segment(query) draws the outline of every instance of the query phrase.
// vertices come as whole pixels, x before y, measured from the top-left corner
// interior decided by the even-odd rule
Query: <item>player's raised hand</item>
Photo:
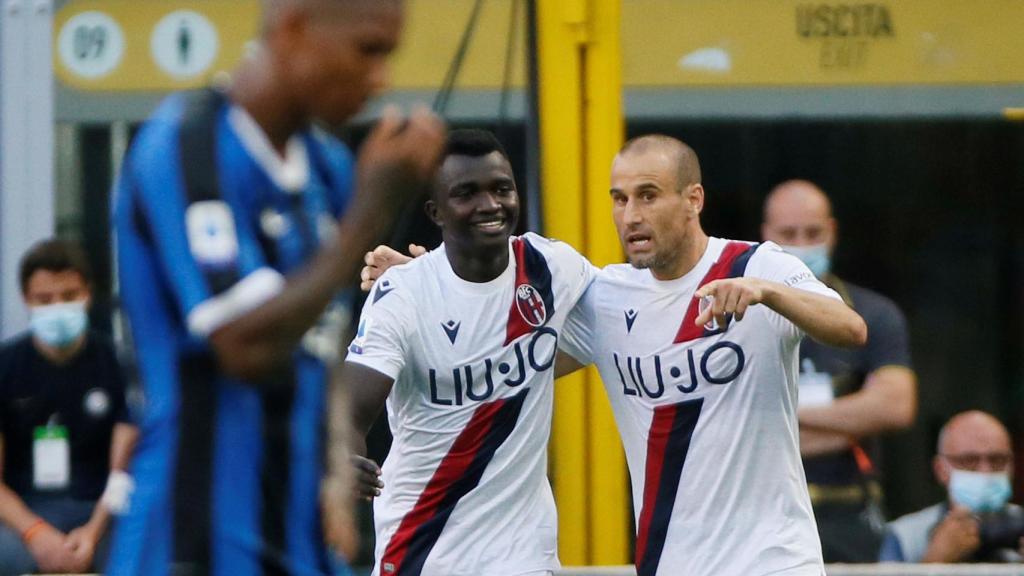
[[[419,256],[426,254],[426,248],[415,244],[410,244],[408,249],[411,256],[406,256],[387,246],[381,245],[372,251],[366,253],[364,260],[365,264],[360,274],[360,288],[367,293],[372,287],[373,283],[390,267],[404,264]]]
[[[729,316],[741,321],[748,307],[754,305],[762,303],[764,296],[763,280],[743,277],[718,280],[713,281],[705,285],[695,292],[694,297],[710,303],[710,305],[701,307],[701,311],[694,323],[701,327],[714,319],[720,327],[726,327]]]
[[[358,162],[357,201],[369,203],[367,208],[377,212],[378,217],[392,214],[400,207],[421,193],[436,170],[443,151],[446,129],[442,120],[424,107],[420,107],[407,117],[403,117],[396,107],[389,107],[384,110],[378,123],[366,138],[360,150]]]

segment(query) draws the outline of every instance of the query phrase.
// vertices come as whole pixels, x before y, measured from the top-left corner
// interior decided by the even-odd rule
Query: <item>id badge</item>
[[[826,406],[832,404],[835,398],[831,374],[816,371],[815,367],[810,359],[804,359],[802,367],[803,369],[799,377],[799,386],[798,407],[805,407]]]
[[[67,427],[62,426],[41,426],[34,429],[33,455],[33,486],[39,490],[58,490],[66,488],[70,482],[70,452]]]

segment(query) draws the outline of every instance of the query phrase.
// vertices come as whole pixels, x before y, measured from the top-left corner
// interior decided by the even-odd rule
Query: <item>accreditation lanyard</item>
[[[68,431],[66,427],[59,424],[58,417],[54,414],[45,426],[34,427],[33,438],[33,485],[36,490],[59,490],[67,488],[70,482],[70,453]]]

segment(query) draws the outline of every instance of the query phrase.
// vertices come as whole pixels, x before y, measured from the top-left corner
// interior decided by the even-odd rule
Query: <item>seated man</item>
[[[997,562],[1020,562],[1024,543],[1024,509],[1008,502],[1012,493],[1011,474],[1013,459],[1009,435],[1004,426],[991,415],[978,411],[968,411],[953,417],[943,428],[939,435],[938,452],[932,463],[937,480],[948,489],[948,500],[900,518],[890,523],[880,554],[880,561],[924,563]]]
[[[80,248],[58,240],[38,243],[21,259],[20,282],[24,300],[30,311],[31,332],[6,343],[0,350],[0,548],[0,576],[36,571],[81,572],[98,569],[93,556],[108,526],[115,488],[131,482],[122,471],[125,467],[137,431],[129,422],[123,377],[112,344],[100,334],[89,331],[87,312],[91,298],[89,269]]]

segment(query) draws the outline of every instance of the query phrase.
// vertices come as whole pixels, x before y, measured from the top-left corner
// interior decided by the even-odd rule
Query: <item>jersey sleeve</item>
[[[368,297],[362,311],[356,335],[349,347],[346,361],[365,366],[396,380],[405,366],[410,339],[414,332],[415,306],[403,288],[396,287],[387,292],[382,292],[382,286],[389,281],[398,284],[393,276],[386,273],[377,281],[377,287]]]
[[[840,295],[817,279],[805,264],[794,256],[785,252],[774,242],[765,242],[756,252],[747,275],[782,284],[788,287],[806,291],[825,297],[841,300]],[[798,339],[803,337],[803,331],[786,318],[774,311],[769,310],[768,314],[769,320],[781,333]]]
[[[286,282],[281,274],[265,265],[240,276],[229,271],[239,269],[240,245],[236,216],[226,201],[210,200],[187,204],[178,145],[178,131],[174,122],[162,121],[146,127],[137,139],[127,159],[118,182],[118,194],[128,200],[118,203],[118,208],[130,213],[118,215],[118,234],[132,234],[144,247],[121,271],[123,284],[159,276],[167,287],[190,332],[195,336],[205,338],[220,327],[251,311],[279,293]]]
[[[561,241],[544,238],[534,233],[526,233],[524,236],[531,244],[540,248],[553,260],[559,274],[558,283],[567,293],[569,306],[573,306],[582,296],[596,276],[598,270],[588,260],[569,244]]]
[[[570,355],[578,362],[584,365],[594,364],[594,354],[596,311],[594,303],[595,293],[595,285],[591,283],[576,304],[570,311],[563,329],[562,337],[559,341],[560,350]]]
[[[885,366],[912,366],[908,329],[905,316],[896,304],[886,298],[880,297],[868,309],[858,308],[856,300],[854,304],[856,309],[864,317],[868,327],[868,340],[865,350],[869,370],[873,371]]]

